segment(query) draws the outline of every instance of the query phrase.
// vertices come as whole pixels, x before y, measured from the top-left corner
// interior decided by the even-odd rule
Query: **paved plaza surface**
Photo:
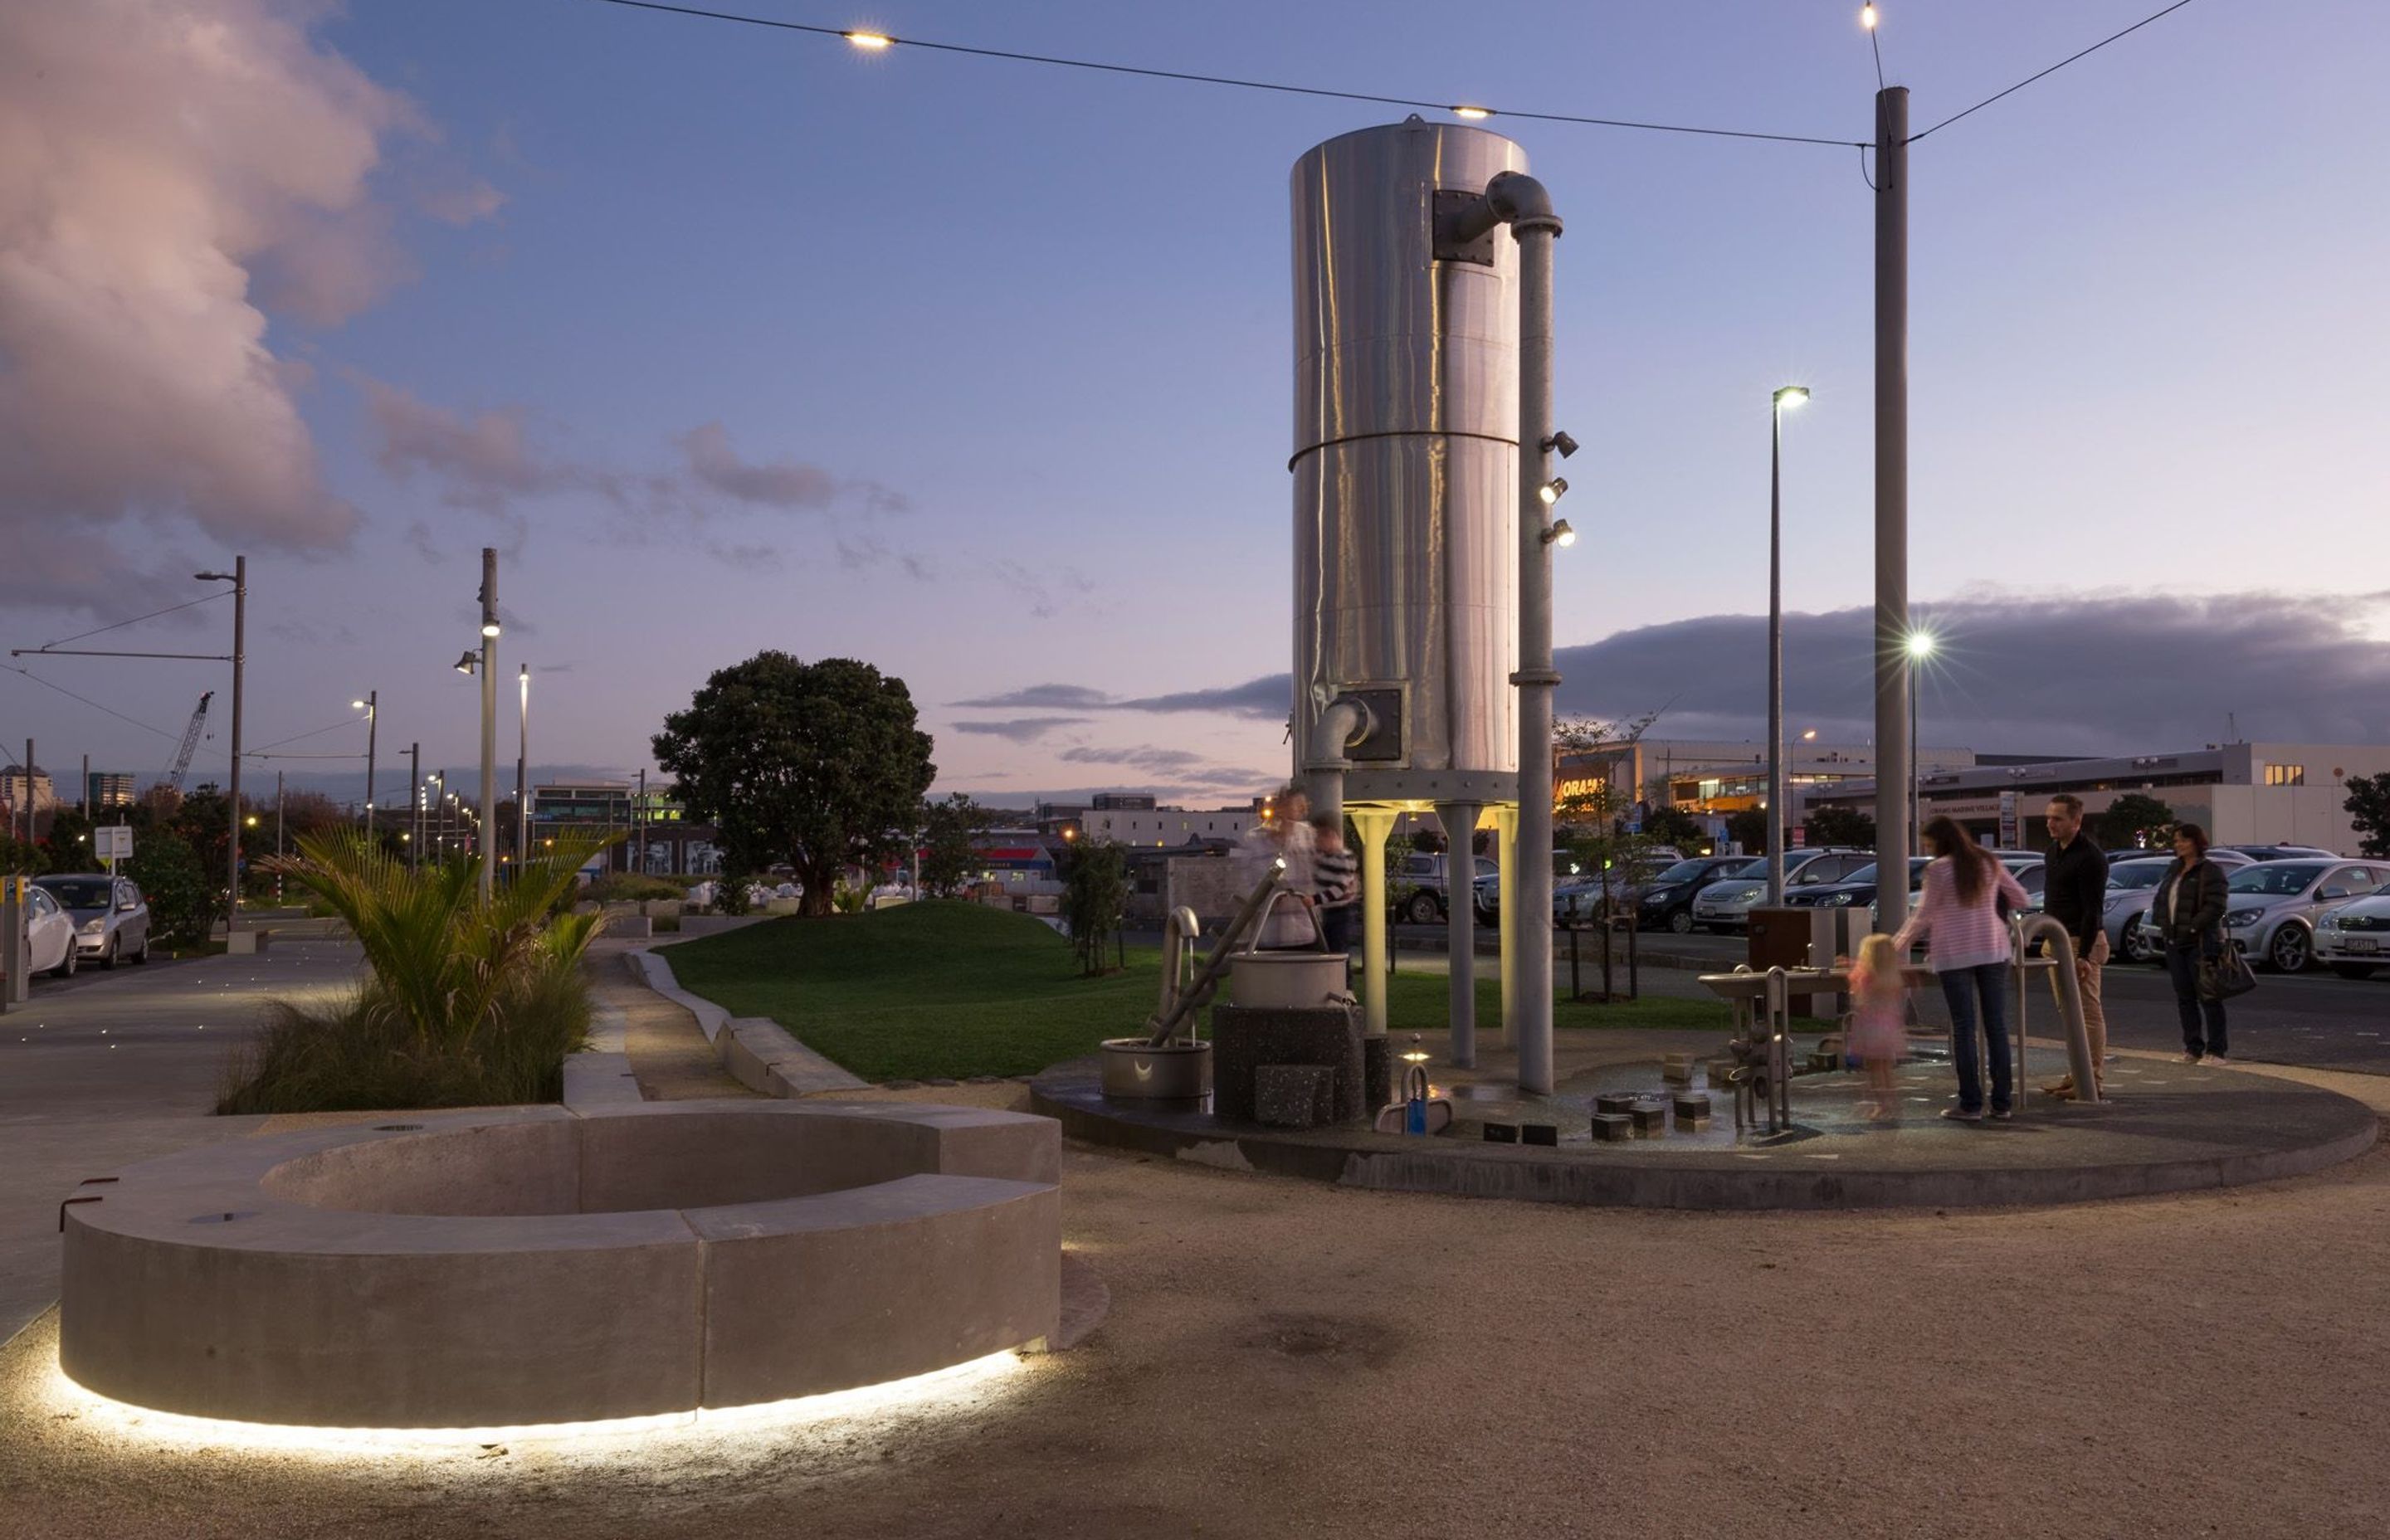
[[[54,1380],[54,1315],[0,1348],[0,1535],[705,1535],[793,1533],[865,1536],[1636,1534],[2228,1536],[2383,1533],[2390,1507],[2379,1450],[2389,1437],[2390,1153],[2379,1148],[2315,1175],[2217,1192],[2036,1209],[1731,1214],[1601,1209],[1359,1192],[1075,1147],[1065,1155],[1065,1243],[1111,1286],[1111,1314],[1089,1342],[938,1401],[790,1428],[678,1430],[611,1440],[376,1454],[226,1446],[96,1409]],[[200,1119],[218,1060],[181,1036],[278,976],[190,974],[190,991],[161,988],[164,969],[61,996],[44,1054],[6,1060],[3,1159],[66,1128],[93,1151],[64,1181],[252,1122]],[[627,1039],[636,1068],[691,1090],[702,1078],[690,1020],[607,987],[604,1003],[640,1009]],[[8,1161],[8,1215],[55,1226],[55,1184]],[[1020,1106],[1026,1088],[1004,1084],[846,1095]],[[2264,1071],[2390,1110],[2390,1078]],[[293,986],[336,982],[353,954],[269,953]],[[98,1046],[108,1002],[148,1023],[120,1049]],[[2163,1059],[2127,1055],[2126,1067],[2165,1075]],[[140,1042],[151,1067],[115,1069]]]

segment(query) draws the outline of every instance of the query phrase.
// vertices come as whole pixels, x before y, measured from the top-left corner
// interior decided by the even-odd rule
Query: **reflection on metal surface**
[[[1449,800],[1452,773],[1511,776],[1518,752],[1510,674],[1516,669],[1517,242],[1502,230],[1466,254],[1435,261],[1437,193],[1478,194],[1497,172],[1525,170],[1525,154],[1511,141],[1482,129],[1414,121],[1343,135],[1307,151],[1292,171],[1295,293],[1294,571],[1296,589],[1294,743],[1307,744],[1317,714],[1345,691],[1394,691],[1402,701],[1399,754],[1353,767],[1344,791],[1348,802]]]

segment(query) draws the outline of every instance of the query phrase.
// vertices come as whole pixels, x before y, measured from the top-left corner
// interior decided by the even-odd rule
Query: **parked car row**
[[[149,911],[138,886],[129,879],[102,874],[55,874],[35,879],[29,890],[30,911],[27,921],[31,973],[71,977],[84,960],[110,969],[120,960],[146,963],[149,949]]]
[[[2390,862],[2301,857],[2253,861],[2231,871],[2227,879],[2226,931],[2252,962],[2285,973],[2299,973],[2320,957],[2345,977],[2368,978],[2380,964],[2367,959],[2378,956],[2390,963],[2390,934],[2374,935],[2378,922],[2390,909],[2380,902],[2390,884]],[[2145,897],[2128,930],[2126,955],[2139,959],[2158,961],[2163,948]],[[2332,920],[2327,939],[2324,921]]]

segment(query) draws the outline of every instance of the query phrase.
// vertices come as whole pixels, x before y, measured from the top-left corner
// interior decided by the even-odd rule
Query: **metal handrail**
[[[2018,1010],[2016,1072],[2020,1103],[2025,1092],[2024,1058],[2028,993],[2024,977],[2027,944],[2036,938],[2048,942],[2054,972],[2053,986],[2059,998],[2076,1099],[2088,1104],[2101,1103],[2099,1066],[2093,1062],[2076,971],[2076,954],[2072,936],[2063,923],[2047,913],[2011,915],[2012,952],[2018,982]]]

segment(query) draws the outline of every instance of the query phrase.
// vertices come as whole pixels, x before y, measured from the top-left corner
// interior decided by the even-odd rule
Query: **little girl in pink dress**
[[[1889,934],[1875,933],[1864,938],[1851,969],[1852,1012],[1846,1036],[1846,1052],[1862,1059],[1873,1102],[1862,1104],[1861,1110],[1873,1121],[1891,1116],[1897,1097],[1893,1067],[1906,1050],[1905,994],[1898,954]]]

